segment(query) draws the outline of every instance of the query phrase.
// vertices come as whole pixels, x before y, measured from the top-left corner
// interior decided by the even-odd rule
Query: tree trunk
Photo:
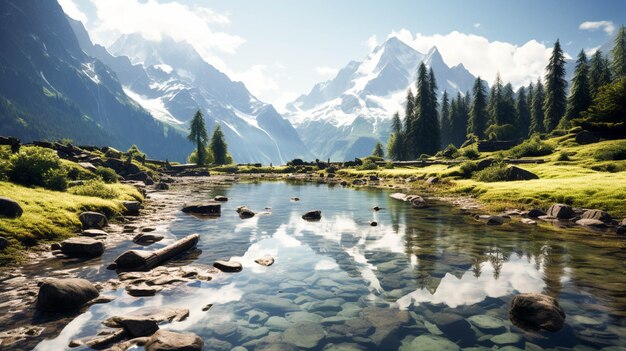
[[[129,250],[120,255],[115,261],[117,269],[125,271],[147,271],[195,247],[199,239],[199,234],[193,234],[179,240],[172,244],[155,251],[151,251]]]

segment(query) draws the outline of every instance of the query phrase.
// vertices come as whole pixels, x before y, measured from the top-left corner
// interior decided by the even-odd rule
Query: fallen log
[[[192,234],[169,245],[155,251],[128,250],[115,259],[115,263],[116,269],[124,271],[147,271],[193,248],[197,245],[199,238],[199,234]]]

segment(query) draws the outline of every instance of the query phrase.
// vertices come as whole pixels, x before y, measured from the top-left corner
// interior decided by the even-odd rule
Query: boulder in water
[[[147,341],[144,347],[146,351],[201,351],[204,345],[203,340],[195,334],[187,333],[180,333],[163,330],[157,330]]]
[[[563,310],[556,299],[546,295],[538,293],[525,293],[514,296],[510,306],[509,313],[510,318],[513,323],[522,328],[529,329],[544,329],[550,331],[558,331],[563,327],[566,316]]]
[[[90,229],[94,228],[97,229],[101,229],[107,225],[107,219],[105,215],[97,212],[88,211],[80,214],[79,219],[84,229]]]
[[[547,213],[548,216],[559,219],[570,219],[574,217],[576,215],[574,211],[571,206],[563,204],[553,204],[549,209]]]
[[[317,221],[321,220],[322,215],[320,210],[313,210],[305,213],[302,217],[302,219],[309,221]]]
[[[61,279],[51,278],[43,281],[39,288],[39,292],[36,305],[38,310],[54,312],[77,310],[84,306],[85,304],[99,296],[99,292],[92,283],[84,279],[74,278],[69,278]]]
[[[97,257],[101,256],[104,251],[104,245],[101,241],[88,237],[73,237],[65,240],[61,242],[61,252],[69,257]]]

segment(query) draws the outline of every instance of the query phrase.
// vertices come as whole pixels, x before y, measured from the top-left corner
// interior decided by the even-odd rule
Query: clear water
[[[388,197],[389,192],[373,189],[355,190],[322,185],[265,182],[236,184],[212,189],[193,189],[188,197],[207,200],[220,193],[231,199],[223,205],[221,218],[203,220],[179,212],[169,227],[170,241],[194,233],[200,233],[199,253],[192,262],[210,265],[216,260],[232,258],[244,264],[243,272],[218,275],[213,281],[191,283],[153,297],[135,298],[120,290],[112,303],[94,306],[67,325],[57,338],[40,342],[36,350],[61,350],[73,339],[94,335],[107,317],[123,314],[143,306],[165,305],[190,309],[190,317],[184,321],[162,326],[166,329],[196,333],[205,339],[205,350],[230,350],[238,345],[253,351],[261,339],[271,342],[283,340],[315,349],[370,350],[475,350],[479,349],[528,350],[626,350],[626,252],[623,240],[610,234],[592,233],[575,228],[559,232],[524,225],[508,224],[501,227],[484,226],[444,203],[418,210]],[[566,326],[557,333],[528,333],[512,325],[508,318],[508,307],[513,295],[523,292],[543,292],[557,298],[567,314]],[[240,219],[234,211],[240,205],[270,213],[245,220]],[[323,218],[318,222],[305,222],[300,216],[309,209],[321,209]],[[272,267],[258,266],[253,260],[269,254],[277,260]],[[488,327],[479,324],[487,315],[492,325]],[[383,208],[378,213],[371,210],[375,204]],[[214,306],[204,313],[202,307],[210,303]],[[379,223],[375,228],[369,225],[371,219]],[[299,203],[290,201],[290,197],[300,197]],[[276,343],[275,349],[289,349]],[[421,335],[419,342],[410,342]]]

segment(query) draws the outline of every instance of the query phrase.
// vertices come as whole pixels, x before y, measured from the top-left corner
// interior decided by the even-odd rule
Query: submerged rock
[[[274,262],[275,261],[273,257],[269,256],[266,256],[255,260],[255,263],[265,266],[271,266]]]
[[[184,206],[182,210],[185,213],[197,214],[202,215],[220,215],[221,211],[221,204],[217,203],[207,203],[205,204],[193,204]]]
[[[101,229],[107,225],[107,219],[105,215],[101,213],[88,211],[83,213],[78,217],[84,229]]]
[[[145,345],[145,351],[201,351],[204,345],[203,340],[195,334],[187,333],[180,333],[163,330],[159,330],[151,336],[147,341]]]
[[[410,346],[410,350],[417,351],[459,351],[460,347],[451,341],[443,337],[429,334],[421,335],[417,337],[411,342]]]
[[[18,202],[9,198],[4,197],[0,197],[0,217],[18,218],[22,215],[23,211],[21,207]]]
[[[79,309],[92,300],[99,296],[99,292],[92,283],[84,279],[74,278],[69,278],[61,279],[51,278],[43,281],[40,287],[36,305],[38,310],[55,312],[64,311],[70,311]]]
[[[104,322],[105,325],[111,327],[119,327],[123,328],[133,337],[149,336],[153,334],[159,329],[158,325],[161,323],[167,323],[181,321],[185,319],[189,316],[189,310],[185,309],[176,309],[165,307],[147,307],[136,310],[124,315],[111,317]]]
[[[312,322],[300,322],[288,328],[283,335],[283,340],[300,348],[307,349],[312,349],[317,347],[320,342],[324,339],[325,335],[324,329],[320,324]]]
[[[509,315],[512,322],[521,328],[540,329],[544,329],[550,331],[558,331],[563,327],[566,315],[556,299],[546,295],[537,293],[524,293],[513,297],[509,311]]]
[[[570,219],[574,217],[575,213],[571,206],[563,204],[555,204],[550,207],[550,208],[547,213],[548,216],[559,219]]]
[[[506,330],[506,327],[504,321],[498,318],[483,314],[481,315],[475,315],[468,318],[468,320],[473,326],[486,333],[491,334],[495,334],[500,333]]]
[[[234,261],[217,260],[213,265],[216,268],[223,272],[240,272],[242,269],[242,264],[238,262]]]
[[[97,257],[101,256],[104,251],[104,244],[100,241],[92,238],[86,237],[76,237],[67,239],[60,243],[61,248],[60,249],[63,254],[69,257]]]
[[[322,216],[320,210],[313,210],[305,213],[302,217],[302,219],[309,221],[316,221],[320,220]]]

